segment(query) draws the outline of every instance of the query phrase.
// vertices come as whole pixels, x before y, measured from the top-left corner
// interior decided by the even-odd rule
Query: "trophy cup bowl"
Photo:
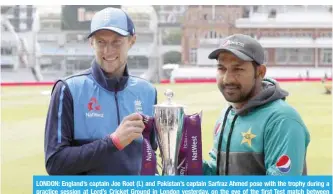
[[[160,152],[162,161],[162,175],[168,176],[171,175],[177,175],[178,160],[178,156],[180,148],[182,136],[184,115],[184,108],[182,105],[178,105],[172,102],[171,99],[173,96],[173,92],[170,90],[168,90],[164,93],[168,100],[166,102],[154,106],[154,118],[157,135],[157,138]]]

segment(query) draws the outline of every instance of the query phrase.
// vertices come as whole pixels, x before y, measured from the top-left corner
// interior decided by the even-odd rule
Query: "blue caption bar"
[[[328,194],[332,193],[332,176],[300,176],[296,177],[276,176],[33,176],[33,193],[38,194],[155,194],[159,193],[164,194]]]

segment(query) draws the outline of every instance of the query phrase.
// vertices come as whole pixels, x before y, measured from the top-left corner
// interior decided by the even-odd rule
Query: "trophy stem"
[[[170,133],[167,134],[168,138],[168,145],[172,146],[170,138]],[[171,153],[173,152],[169,151],[168,154],[168,158],[171,159],[172,158]],[[169,166],[170,166],[172,161],[170,159],[168,167]]]
[[[175,156],[172,156],[173,153],[169,151],[168,154],[168,158],[170,159],[168,159],[164,161],[163,162],[163,166],[164,166],[163,170],[162,175],[176,175],[176,168],[173,163],[174,162],[169,158],[172,158]],[[167,135],[167,137],[168,145],[173,146],[174,142],[171,142],[171,136],[169,132]]]

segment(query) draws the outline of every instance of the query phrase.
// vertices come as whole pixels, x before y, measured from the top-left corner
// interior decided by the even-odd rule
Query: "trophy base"
[[[163,169],[162,176],[176,176],[177,174],[176,168],[171,166],[167,166]]]

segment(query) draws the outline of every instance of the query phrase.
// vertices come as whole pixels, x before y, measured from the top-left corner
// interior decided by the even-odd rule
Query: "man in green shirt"
[[[288,93],[280,88],[278,84],[273,80],[265,79],[266,67],[264,64],[264,50],[259,42],[249,36],[240,34],[236,34],[226,38],[218,49],[214,50],[209,56],[210,59],[216,59],[218,63],[217,68],[217,81],[218,87],[224,97],[229,103],[229,107],[222,111],[220,118],[216,121],[215,131],[214,144],[210,154],[210,161],[205,161],[203,166],[205,175],[303,175],[307,174],[306,165],[306,153],[310,138],[307,128],[296,110],[291,107],[285,100]]]

